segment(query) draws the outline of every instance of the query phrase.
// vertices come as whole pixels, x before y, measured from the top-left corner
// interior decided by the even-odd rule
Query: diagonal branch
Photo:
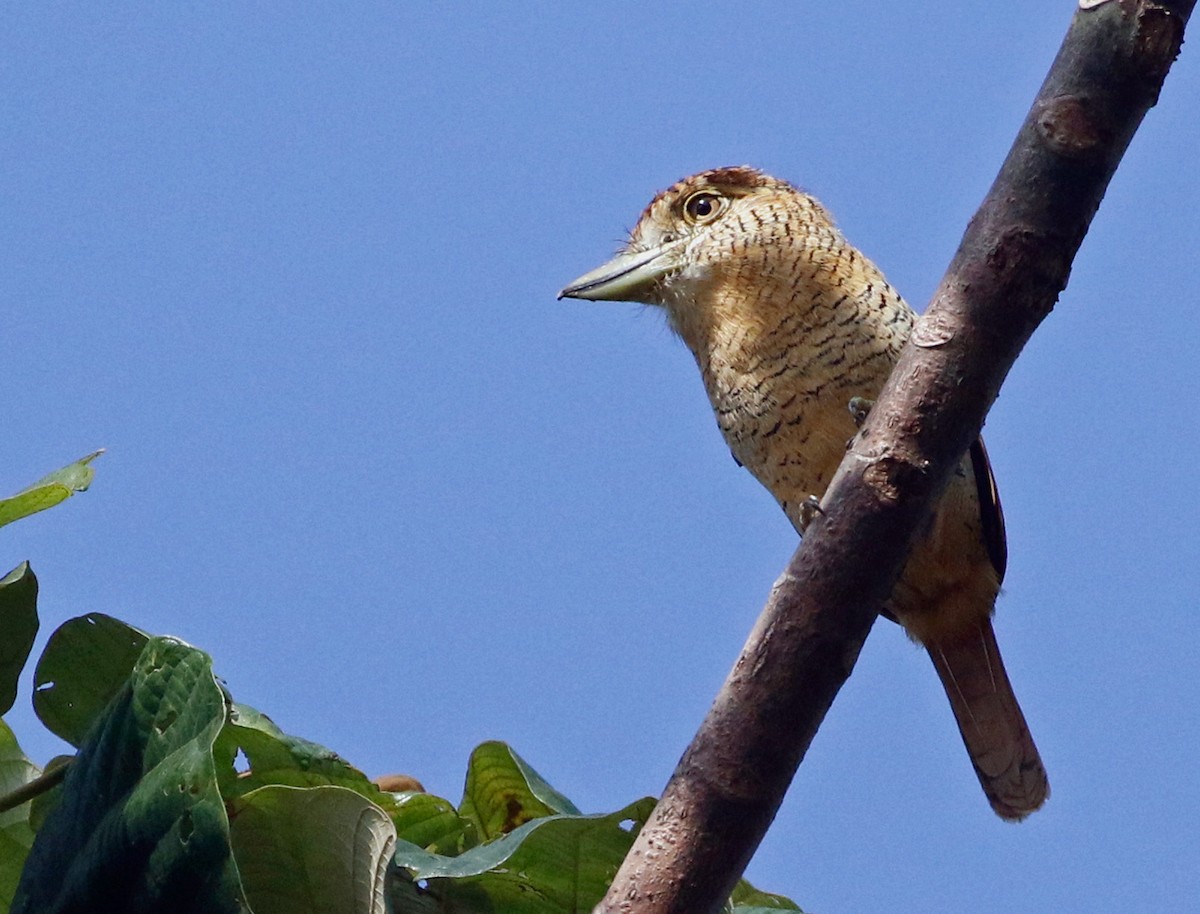
[[[1195,0],[1083,0],[1055,61],[990,192],[970,224],[938,291],[824,498],[824,516],[814,523],[775,588],[745,647],[597,912],[700,914],[719,910],[764,835],[805,752],[856,658],[907,557],[910,540],[962,454],[978,434],[985,415],[1016,357],[1066,285],[1070,266],[1120,158],[1157,94],[1177,53]]]

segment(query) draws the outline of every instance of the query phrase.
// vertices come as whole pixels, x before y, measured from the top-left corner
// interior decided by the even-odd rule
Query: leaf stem
[[[32,800],[37,796],[50,790],[62,782],[71,763],[67,761],[44,772],[37,777],[5,795],[0,795],[0,813],[4,813]]]

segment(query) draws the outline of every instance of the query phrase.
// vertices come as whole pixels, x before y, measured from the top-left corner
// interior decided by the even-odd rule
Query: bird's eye
[[[689,222],[698,224],[710,221],[722,212],[725,204],[725,199],[709,191],[700,191],[690,196],[684,203],[684,213]]]

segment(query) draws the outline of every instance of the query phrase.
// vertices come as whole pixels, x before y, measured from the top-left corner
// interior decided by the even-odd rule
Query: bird
[[[736,166],[708,170],[680,180],[651,199],[617,256],[562,288],[558,298],[636,302],[663,308],[669,325],[695,357],[715,418],[733,457],[772,494],[802,537],[816,496],[824,492],[857,429],[850,402],[859,412],[878,395],[913,329],[916,314],[872,261],[847,241],[824,206],[812,195],[752,167]],[[1049,794],[1047,774],[1003,665],[991,619],[1008,558],[1004,522],[992,471],[981,438],[964,455],[915,541],[902,575],[881,611],[927,651],[944,688],[963,741],[987,800],[1000,818],[1017,822],[1042,806]]]

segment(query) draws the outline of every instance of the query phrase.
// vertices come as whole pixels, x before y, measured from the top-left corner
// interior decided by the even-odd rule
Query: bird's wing
[[[969,453],[976,484],[985,544],[990,559],[1001,581],[1006,570],[1007,556],[1006,535],[1002,509],[995,480],[982,438],[977,438],[970,448]]]

